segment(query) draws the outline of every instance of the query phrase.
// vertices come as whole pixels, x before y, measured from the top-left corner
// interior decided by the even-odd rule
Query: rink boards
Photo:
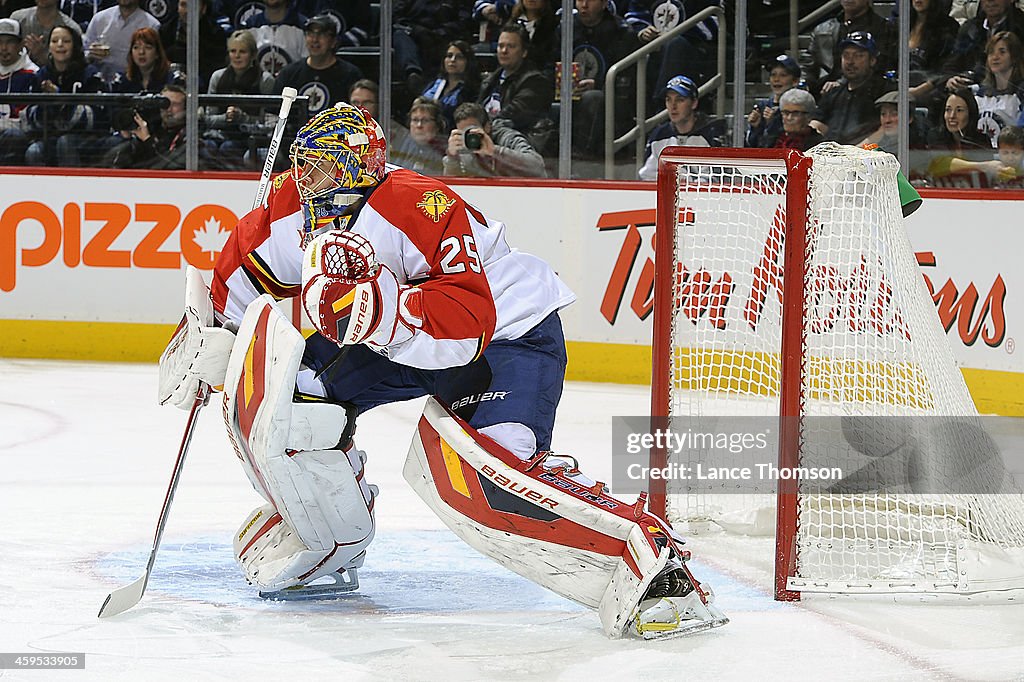
[[[250,207],[256,181],[240,175],[120,174],[44,174],[38,172],[3,175],[4,194],[0,201],[0,356],[145,361],[155,361],[181,314],[183,268],[188,262],[208,272],[232,225]],[[651,300],[655,193],[653,183],[532,181],[527,184],[489,180],[451,183],[466,200],[506,223],[509,244],[547,259],[576,293],[579,301],[562,313],[570,348],[570,379],[646,384],[650,379]],[[1015,351],[1024,318],[1024,273],[1017,262],[1024,240],[1019,228],[1019,206],[1024,193],[931,191],[919,211],[906,220],[908,232],[950,343],[981,411],[1024,416],[1024,359]]]

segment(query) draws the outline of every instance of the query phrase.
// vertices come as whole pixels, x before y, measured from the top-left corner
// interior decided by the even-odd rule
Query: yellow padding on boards
[[[102,322],[24,320],[0,320],[0,357],[63,359],[95,361],[156,362],[176,329],[176,324],[154,324]]]
[[[156,362],[176,328],[175,324],[147,324],[65,321],[19,320],[0,320],[0,357],[18,358],[62,359],[92,361]],[[567,343],[568,361],[567,380],[648,385],[650,384],[652,349],[648,346],[572,341]],[[1024,416],[1024,374],[1011,372],[964,368],[962,372],[980,413],[1010,416]]]

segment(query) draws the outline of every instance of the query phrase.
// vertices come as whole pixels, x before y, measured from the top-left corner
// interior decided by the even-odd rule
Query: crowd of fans
[[[202,92],[221,95],[267,95],[291,86],[306,96],[306,116],[342,100],[360,103],[376,114],[378,84],[354,62],[352,48],[377,45],[376,7],[368,0],[178,0],[0,0],[0,93],[134,93],[123,105],[0,103],[0,164],[137,168],[183,168],[187,11],[200,13],[198,78]],[[556,0],[396,0],[389,4],[393,14],[391,161],[437,175],[544,177],[552,172],[558,149],[559,106],[572,107],[572,154],[582,169],[604,158],[606,134],[620,135],[637,125],[636,69],[619,71],[611,99],[603,92],[609,67],[708,7],[732,8],[726,0],[574,0],[572,70],[561,65],[561,3]],[[1017,186],[1024,143],[1024,12],[1011,0],[911,0],[910,10],[911,120],[904,123],[917,165],[910,175],[920,183],[950,184],[967,177],[976,184]],[[736,145],[806,149],[826,139],[896,151],[900,132],[894,71],[898,57],[897,2],[874,8],[872,0],[842,0],[840,9],[809,30],[809,46],[796,58],[773,47],[785,43],[776,14],[788,12],[789,2],[755,3],[750,43],[760,60],[744,137]],[[633,159],[631,144],[618,153],[647,181],[656,175],[658,153],[668,145],[731,145],[728,123],[702,106],[699,88],[715,75],[719,18],[711,15],[688,30],[661,41],[641,79],[652,97],[645,116],[664,109],[668,121],[649,129],[644,157]],[[235,170],[261,167],[274,112],[239,99],[237,105],[201,107],[201,163],[204,168]],[[559,102],[561,78],[572,78],[572,102]],[[613,131],[605,130],[607,101],[614,102]]]

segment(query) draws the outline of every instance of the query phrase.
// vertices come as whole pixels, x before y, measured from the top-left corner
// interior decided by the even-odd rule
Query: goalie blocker
[[[694,578],[686,564],[690,554],[680,548],[682,541],[664,521],[646,512],[644,495],[633,506],[606,495],[603,484],[590,482],[574,467],[545,451],[529,460],[520,459],[464,422],[431,397],[421,418],[403,471],[406,479],[429,506],[461,539],[507,568],[563,596],[598,611],[605,634],[614,638],[630,634],[650,639],[678,635],[723,625],[729,621],[713,604],[713,592]]]

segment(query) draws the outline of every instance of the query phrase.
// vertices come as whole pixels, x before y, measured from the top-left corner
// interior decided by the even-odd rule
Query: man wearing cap
[[[37,68],[23,48],[23,42],[19,22],[10,18],[0,19],[0,93],[8,94],[22,92],[30,92],[33,88]],[[19,115],[24,106],[4,103],[0,105],[0,165],[23,165],[28,141],[21,129]]]
[[[898,91],[891,91],[882,95],[875,100],[875,104],[878,115],[878,128],[858,144],[863,147],[880,149],[891,154],[897,155],[899,130],[898,109]],[[909,126],[909,143],[911,148],[924,148],[924,138],[912,117]],[[913,109],[913,99],[909,106]]]
[[[783,123],[778,115],[780,97],[787,91],[799,83],[801,72],[800,67],[794,58],[784,54],[778,56],[774,62],[767,66],[770,70],[769,79],[772,94],[770,98],[758,99],[748,117],[748,125],[745,140],[745,147],[772,147],[783,129]]]
[[[843,77],[838,86],[821,95],[817,112],[811,125],[828,139],[844,144],[855,144],[863,139],[865,135],[877,126],[878,117],[875,108],[875,100],[884,93],[895,89],[895,84],[876,73],[877,59],[877,48],[873,37],[868,33],[854,32],[841,42],[841,65]]]
[[[804,74],[813,94],[817,95],[822,89],[822,84],[841,78],[841,62],[842,44],[848,36],[856,32],[869,33],[874,37],[878,62],[878,71],[882,73],[895,67],[898,55],[898,40],[892,25],[874,11],[871,0],[842,0],[841,12],[817,25],[811,30],[811,40],[808,50],[813,62]]]
[[[282,69],[275,82],[274,92],[279,95],[285,87],[294,87],[300,96],[309,96],[307,111],[310,117],[346,98],[353,84],[362,78],[362,72],[351,63],[337,58],[334,51],[338,29],[337,19],[330,15],[322,14],[309,19],[304,26],[305,43],[308,55],[305,59],[293,62]]]
[[[669,121],[658,126],[648,136],[645,153],[645,162],[638,174],[641,180],[656,180],[658,171],[658,159],[662,150],[669,146],[693,146],[697,147],[722,146],[722,140],[725,133],[725,122],[720,119],[711,119],[697,111],[699,103],[697,86],[688,77],[680,75],[670,79],[665,89],[665,106],[669,116]]]
[[[131,45],[131,37],[136,30],[143,28],[151,28],[158,31],[160,27],[159,21],[147,12],[139,8],[139,0],[118,0],[117,5],[97,12],[90,21],[83,40],[88,60],[100,68],[105,82],[112,82],[117,73],[125,70]]]

